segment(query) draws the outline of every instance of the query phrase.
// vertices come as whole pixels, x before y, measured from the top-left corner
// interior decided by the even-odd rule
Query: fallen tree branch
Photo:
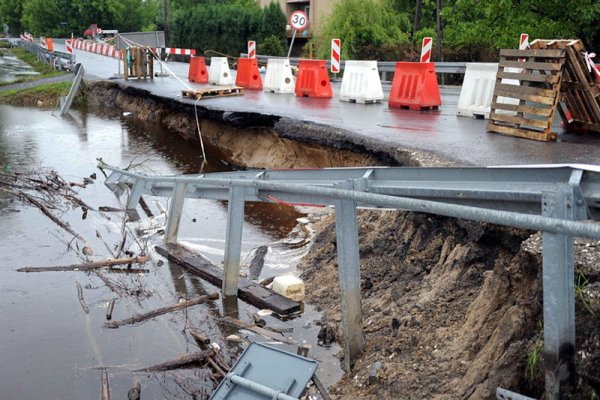
[[[110,400],[110,390],[109,385],[108,374],[106,370],[103,370],[102,373],[101,377],[102,393],[102,400]]]
[[[106,313],[106,319],[110,321],[112,319],[112,315],[114,308],[114,307],[116,300],[114,297],[110,302]]]
[[[195,353],[182,355],[173,360],[168,361],[163,363],[154,365],[143,369],[137,370],[134,372],[156,372],[165,371],[182,368],[193,364],[206,362],[208,358],[214,355],[214,351],[212,349],[208,349]]]
[[[139,264],[147,262],[150,258],[147,256],[138,256],[136,257],[104,260],[90,263],[61,266],[41,267],[25,267],[17,269],[18,272],[41,272],[64,271],[84,271],[119,265],[130,264]],[[135,269],[130,269],[131,272],[139,272]],[[148,271],[146,269],[140,272]]]
[[[76,282],[77,290],[78,294],[78,298],[81,305],[83,309],[86,314],[89,314],[89,308],[86,303],[83,296],[83,290],[81,285],[77,280]]]
[[[103,325],[108,328],[117,328],[121,326],[138,323],[163,314],[183,309],[192,306],[204,303],[210,300],[215,300],[219,298],[219,294],[215,292],[211,294],[194,298],[194,299],[173,305],[171,305],[154,310],[147,313],[135,315],[129,318],[123,320],[111,322],[107,322]]]
[[[122,297],[128,294],[129,293],[118,285],[115,284],[106,277],[99,271],[95,271],[95,273],[105,284],[109,289],[115,293],[120,297]]]

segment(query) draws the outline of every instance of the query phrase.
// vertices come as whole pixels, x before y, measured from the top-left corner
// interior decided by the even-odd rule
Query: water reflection
[[[0,49],[0,82],[3,82],[7,83],[15,81],[21,77],[38,75],[31,66],[23,62],[13,55],[6,49]]]

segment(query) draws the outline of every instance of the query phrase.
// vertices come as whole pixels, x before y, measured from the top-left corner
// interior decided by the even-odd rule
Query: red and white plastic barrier
[[[196,55],[196,50],[194,49],[173,48],[172,48],[166,48],[164,49],[166,54],[181,55]]]
[[[71,39],[73,48],[102,55],[109,57],[120,59],[121,55],[120,51],[116,49],[116,47],[111,45],[100,43],[96,43],[85,40]]]
[[[74,39],[66,39],[65,42],[66,52],[69,54],[73,54],[73,43]]]
[[[529,38],[528,34],[524,33],[523,33],[520,35],[519,50],[525,50],[529,49]]]
[[[331,44],[331,68],[330,66],[331,73],[335,73],[336,74],[340,72],[341,47],[341,40],[339,39],[332,39]]]
[[[42,36],[40,37],[40,41],[41,47],[43,47],[44,49],[48,49],[48,48],[46,40],[46,38]]]
[[[256,58],[256,42],[254,41],[248,41],[248,58],[252,59],[255,58]]]
[[[432,38],[430,37],[424,37],[422,43],[422,48],[421,52],[420,61],[422,63],[427,63],[431,61],[432,45]]]

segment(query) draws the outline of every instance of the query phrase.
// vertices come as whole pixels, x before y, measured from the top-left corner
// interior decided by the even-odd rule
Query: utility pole
[[[443,32],[441,16],[442,0],[436,0],[436,26],[437,46],[437,50],[439,61],[443,62],[444,61],[442,40],[443,42]],[[445,75],[441,73],[441,84],[444,85],[445,83]]]

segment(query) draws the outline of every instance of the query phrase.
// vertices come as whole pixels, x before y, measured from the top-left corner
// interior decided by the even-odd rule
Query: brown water
[[[76,251],[86,244],[94,250],[93,260],[112,258],[109,249],[119,242],[122,218],[120,213],[90,212],[84,220],[80,209],[57,211],[87,242],[67,245],[71,238],[35,208],[0,200],[0,366],[0,399],[77,399],[98,398],[100,394],[100,368],[107,368],[113,398],[125,398],[133,377],[141,378],[143,399],[171,399],[194,398],[192,393],[210,392],[210,385],[203,387],[204,377],[192,370],[158,374],[138,373],[134,370],[172,359],[185,352],[197,350],[183,330],[196,326],[227,350],[224,338],[234,331],[215,322],[221,311],[221,302],[189,308],[187,312],[168,314],[141,324],[114,329],[102,328],[108,303],[119,296],[109,290],[96,275],[76,272],[18,273],[14,269],[25,266],[63,265],[82,262]],[[96,166],[98,156],[110,164],[120,166],[143,162],[138,171],[155,174],[198,173],[201,165],[200,149],[159,127],[144,126],[132,119],[98,110],[72,112],[73,116],[62,119],[51,115],[51,111],[0,105],[0,168],[11,171],[50,168],[57,170],[67,181],[81,182],[84,177],[97,173],[98,181],[79,191],[79,196],[91,206],[122,207],[126,198],[118,198],[103,185],[103,178]],[[311,236],[297,220],[301,215],[289,207],[254,204],[246,208],[242,261],[249,262],[254,248],[264,244],[270,247],[262,277],[292,271],[296,262],[305,252]],[[151,273],[135,276],[105,273],[109,278],[127,287],[140,289],[143,295],[120,297],[116,303],[112,319],[121,319],[216,289],[173,264],[156,264],[161,258],[151,248],[163,239],[155,234],[147,242],[153,262],[146,264]],[[179,236],[180,241],[200,251],[218,264],[222,263],[227,204],[212,201],[186,200]],[[315,347],[314,353],[321,362],[322,378],[327,384],[335,381],[340,374],[333,351]],[[319,316],[308,306],[303,317],[291,322],[298,341],[316,342],[318,327],[302,328],[305,323]],[[160,227],[165,223],[160,211],[169,207],[166,199],[149,198],[150,207],[158,217],[129,225],[130,230]],[[84,314],[77,297],[76,281],[81,284],[90,313]],[[227,170],[224,162],[209,157],[207,171]],[[139,237],[128,240],[126,246],[137,253],[146,242]],[[240,318],[246,320],[255,309],[240,302]]]

